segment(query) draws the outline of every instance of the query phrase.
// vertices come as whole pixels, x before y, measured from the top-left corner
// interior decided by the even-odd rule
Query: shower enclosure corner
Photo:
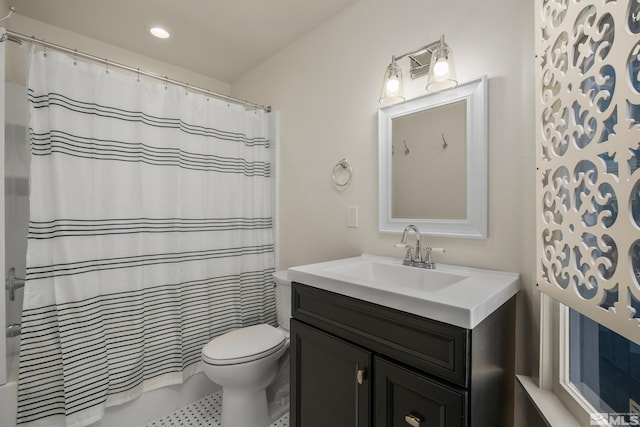
[[[29,158],[28,127],[28,107],[25,87],[15,83],[5,82],[5,97],[4,168],[5,183],[4,190],[4,236],[5,248],[4,267],[5,273],[4,314],[5,326],[4,331],[6,350],[6,366],[7,380],[11,379],[16,370],[12,369],[17,362],[19,346],[20,323],[25,272],[29,209]]]

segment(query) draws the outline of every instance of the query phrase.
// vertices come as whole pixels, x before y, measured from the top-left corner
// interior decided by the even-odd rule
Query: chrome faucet
[[[403,261],[403,265],[412,266],[416,266],[421,267],[423,263],[422,252],[420,238],[420,233],[418,229],[415,225],[408,225],[404,230],[402,235],[401,242],[395,246],[404,247],[408,250]],[[414,231],[416,238],[415,257],[412,253],[412,247],[407,244],[407,239],[409,231]]]
[[[15,290],[16,290],[24,286],[25,282],[25,279],[15,277],[15,268],[11,267],[8,271],[6,280],[5,281],[5,288],[8,292],[10,301],[15,301]]]
[[[436,265],[432,258],[432,252],[445,253],[444,249],[440,248],[432,248],[428,246],[425,248],[423,256],[420,238],[420,233],[418,229],[415,225],[408,225],[404,230],[402,235],[401,242],[395,246],[406,248],[406,253],[402,264],[406,266],[410,266],[429,269],[435,269]],[[412,246],[406,243],[409,231],[414,231],[416,238],[415,256],[412,252]]]

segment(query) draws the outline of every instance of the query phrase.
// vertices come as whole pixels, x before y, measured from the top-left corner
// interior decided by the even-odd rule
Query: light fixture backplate
[[[432,52],[428,50],[423,50],[425,51],[414,54],[408,55],[410,59],[410,75],[412,79],[414,79],[429,73]]]

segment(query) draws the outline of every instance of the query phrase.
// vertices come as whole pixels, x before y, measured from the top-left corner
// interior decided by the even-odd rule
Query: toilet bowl
[[[203,369],[206,376],[222,387],[222,427],[266,427],[271,421],[266,388],[271,384],[282,369],[282,360],[288,360],[290,308],[290,282],[286,277],[286,271],[274,272],[274,280],[276,284],[276,308],[278,316],[278,329],[265,323],[237,329],[215,338],[203,347],[202,352]]]

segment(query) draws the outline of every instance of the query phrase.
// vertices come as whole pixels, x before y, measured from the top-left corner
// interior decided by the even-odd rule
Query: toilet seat
[[[250,362],[264,358],[277,352],[287,345],[287,338],[285,333],[281,330],[266,324],[260,324],[235,330],[215,338],[203,347],[202,354],[203,362],[212,365],[232,365]]]

